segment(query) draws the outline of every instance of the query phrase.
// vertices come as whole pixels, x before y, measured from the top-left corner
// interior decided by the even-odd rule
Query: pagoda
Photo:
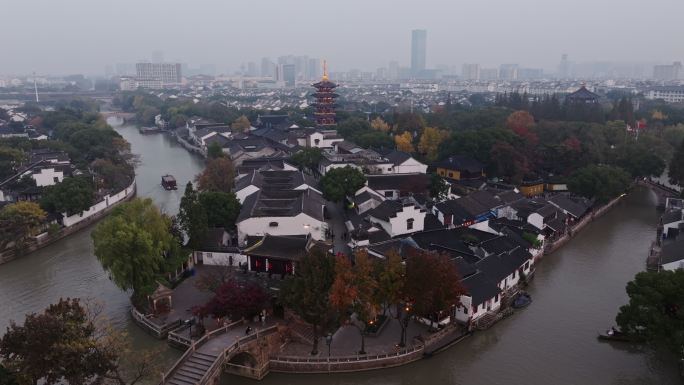
[[[333,92],[337,85],[329,80],[326,61],[324,61],[323,75],[321,81],[312,85],[317,91],[311,95],[317,99],[313,104],[315,110],[314,115],[317,126],[331,126],[336,124],[335,100],[339,95]]]

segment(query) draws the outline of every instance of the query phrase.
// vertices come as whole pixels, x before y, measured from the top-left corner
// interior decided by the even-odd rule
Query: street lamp
[[[325,338],[326,344],[328,347],[328,355],[329,357],[331,356],[331,352],[332,334],[330,333],[328,333]]]
[[[404,308],[404,312],[401,317],[400,321],[401,321],[402,328],[401,333],[401,340],[399,346],[403,348],[404,347],[406,346],[406,334],[409,322],[410,317],[409,313],[410,311],[410,307],[407,303]]]

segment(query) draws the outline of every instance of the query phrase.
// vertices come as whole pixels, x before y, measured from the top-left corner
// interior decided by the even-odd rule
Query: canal
[[[546,257],[538,267],[535,278],[529,289],[534,299],[532,305],[488,330],[476,334],[441,354],[408,366],[376,372],[328,375],[269,375],[262,384],[322,384],[415,385],[428,383],[443,384],[630,384],[681,384],[672,358],[618,344],[598,343],[596,334],[614,323],[614,317],[620,305],[626,302],[625,285],[637,272],[643,270],[648,246],[653,238],[658,217],[654,195],[646,189],[637,189],[609,213],[591,224],[572,241],[555,253]],[[127,330],[138,349],[161,349],[160,357],[169,365],[180,356],[179,352],[145,334],[130,320],[128,297],[111,283],[94,256],[90,228],[37,252],[0,266],[0,330],[4,331],[10,319],[21,321],[26,313],[40,311],[61,297],[76,297],[97,299],[104,304],[106,314],[115,326]],[[190,154],[165,134],[141,135],[132,125],[115,128],[131,143],[133,152],[140,154],[141,162],[137,170],[138,196],[151,198],[167,213],[176,213],[184,185],[203,168],[202,160]],[[159,186],[161,174],[172,173],[178,181],[179,191],[167,192]],[[232,385],[253,384],[252,380],[230,377],[223,382]]]

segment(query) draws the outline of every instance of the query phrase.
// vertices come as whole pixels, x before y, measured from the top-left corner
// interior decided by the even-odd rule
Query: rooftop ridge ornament
[[[323,73],[322,80],[325,81],[329,80],[329,78],[327,68],[327,60],[324,59],[323,62]]]

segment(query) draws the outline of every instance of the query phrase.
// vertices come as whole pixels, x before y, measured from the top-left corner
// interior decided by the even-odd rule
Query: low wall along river
[[[597,332],[613,324],[618,307],[626,302],[625,285],[636,273],[645,269],[645,259],[658,219],[654,194],[645,188],[637,188],[608,213],[590,223],[568,243],[542,260],[528,290],[534,299],[531,306],[500,322],[487,331],[477,333],[435,357],[402,367],[368,372],[329,375],[325,374],[293,375],[271,373],[260,383],[301,385],[338,384],[381,385],[464,384],[472,385],[487,384],[566,385],[613,384],[646,385],[681,384],[674,357],[636,350],[624,345],[601,343],[596,340]],[[23,314],[39,311],[61,297],[96,298],[104,302],[106,314],[116,327],[126,329],[133,338],[138,349],[162,349],[161,356],[168,368],[182,353],[142,331],[130,318],[128,297],[111,283],[94,256],[90,227],[32,254],[0,266],[0,330],[4,330],[10,319],[23,320]],[[136,172],[138,197],[151,197],[165,212],[175,214],[185,186],[203,167],[202,159],[190,153],[165,134],[141,135],[134,126],[116,127],[131,144],[133,152],[141,155],[141,164]],[[180,187],[177,191],[165,191],[160,185],[161,174],[174,174]],[[229,376],[222,383],[233,385],[254,384],[253,380]]]

